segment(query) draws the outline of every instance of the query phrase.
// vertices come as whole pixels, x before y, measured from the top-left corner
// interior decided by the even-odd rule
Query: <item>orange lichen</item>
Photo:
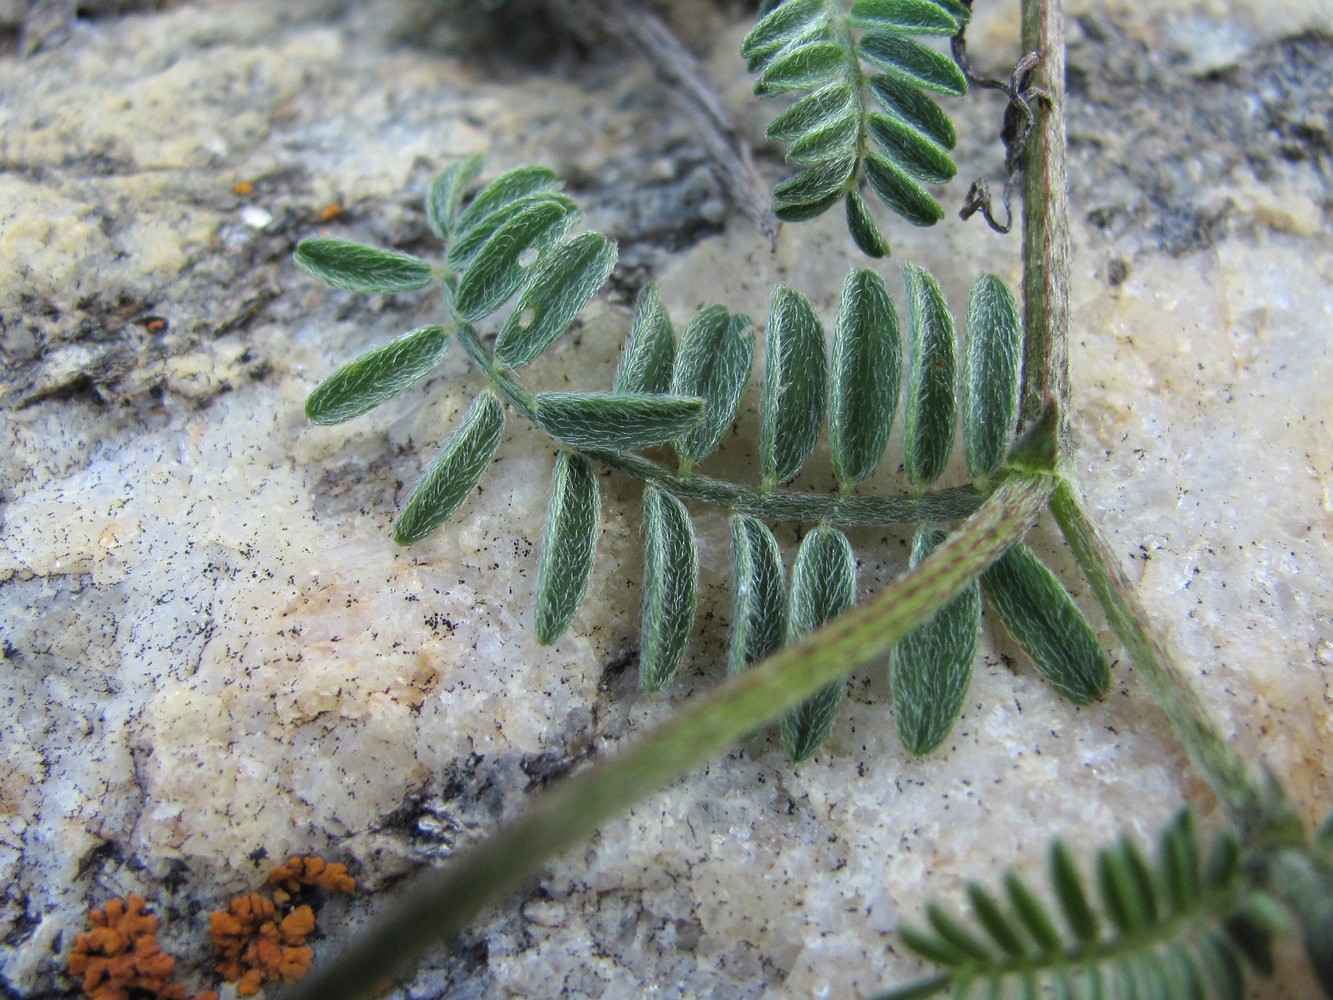
[[[241,196],[245,196],[251,194],[253,190],[253,184],[249,181],[243,180],[236,183],[233,187],[234,194]]]
[[[158,918],[144,911],[146,900],[132,893],[127,899],[111,899],[103,909],[92,909],[89,918],[94,930],[78,935],[68,963],[70,974],[83,977],[83,992],[92,1000],[187,1000],[186,987],[174,982],[175,958],[162,950],[156,938]],[[216,994],[207,991],[198,995],[194,1000],[217,1000]]]
[[[218,958],[218,973],[225,981],[236,982],[239,996],[254,996],[266,983],[281,980],[290,982],[301,978],[310,970],[314,951],[304,943],[315,927],[314,909],[303,903],[283,913],[295,894],[308,887],[350,892],[356,885],[343,864],[330,864],[318,857],[293,857],[271,871],[268,881],[275,886],[273,898],[257,892],[234,897],[227,911],[215,911],[210,916],[210,928]]]
[[[340,203],[334,202],[323,208],[318,214],[320,219],[324,221],[329,221],[337,217],[343,213],[344,209]]]
[[[301,857],[293,856],[287,862],[272,869],[268,877],[268,883],[280,886],[293,893],[299,891],[302,886],[314,886],[333,891],[346,892],[355,892],[355,880],[348,874],[346,866],[340,863],[330,864],[321,858],[312,856]]]

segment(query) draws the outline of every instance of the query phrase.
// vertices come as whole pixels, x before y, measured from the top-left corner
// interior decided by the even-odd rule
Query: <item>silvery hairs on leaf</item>
[[[586,232],[577,235],[553,249],[531,271],[524,290],[496,339],[495,358],[497,363],[509,369],[515,369],[532,361],[550,346],[567,328],[611,274],[617,259],[616,246],[598,232]]]
[[[428,263],[410,255],[332,238],[317,237],[301,240],[294,254],[295,261],[305,272],[329,285],[353,291],[371,293],[393,293],[421,289],[432,281],[433,271]]]
[[[962,708],[971,679],[981,620],[980,586],[974,579],[962,592],[904,638],[892,651],[891,682],[895,722],[903,747],[921,756],[938,748],[948,736]],[[923,526],[915,532],[909,565],[914,570],[948,535],[943,531]]]
[[[409,332],[347,364],[321,383],[307,399],[306,412],[308,419],[319,424],[339,423],[366,412],[403,390],[435,369],[447,354],[449,333],[441,326],[427,326]]]
[[[914,488],[921,489],[934,482],[944,470],[953,445],[956,403],[956,347],[954,323],[935,278],[909,262],[903,268],[908,300],[909,349],[905,418],[905,443],[904,462],[907,478]]]
[[[640,685],[646,691],[653,692],[664,688],[675,675],[685,655],[694,619],[698,582],[698,559],[691,521],[683,503],[653,486],[644,490],[645,542],[643,596],[640,649]]]
[[[846,611],[855,601],[855,556],[845,534],[822,525],[811,531],[802,542],[793,568],[788,623],[788,642],[817,628]],[[789,711],[781,722],[781,735],[784,748],[792,762],[802,762],[812,756],[830,733],[844,695],[846,681],[840,680],[820,690]]]
[[[901,376],[901,346],[897,315],[883,279],[870,270],[852,271],[844,285],[833,333],[829,417],[830,450],[834,473],[845,490],[869,476],[879,463],[891,429],[898,400]]]
[[[676,346],[674,332],[669,315],[661,301],[656,283],[648,283],[640,292],[637,299],[634,319],[622,353],[615,380],[615,391],[625,393],[666,393],[671,386]]]
[[[557,460],[539,560],[536,590],[535,623],[539,644],[548,645],[556,641],[569,625],[583,599],[590,578],[599,523],[599,492],[595,470],[589,460],[576,452],[562,450]]]
[[[394,530],[395,541],[404,545],[421,540],[438,528],[470,495],[489,465],[499,444],[504,422],[503,408],[494,394],[488,390],[478,396],[435,460],[413,490]]]
[[[1105,652],[1088,622],[1059,581],[1031,550],[1019,543],[983,572],[982,585],[985,597],[1009,633],[1031,658],[1044,678],[1063,696],[1076,704],[1085,704],[1104,696],[1110,685],[1110,666]]]
[[[787,597],[784,584],[781,554],[775,537],[763,522],[747,515],[733,514],[730,519],[731,536],[733,603],[728,675],[737,673],[750,663],[763,658],[785,644],[787,629]]]
[[[705,405],[705,419],[691,431],[677,440],[676,447],[683,464],[688,465],[699,462],[714,451],[731,423],[749,378],[753,358],[754,340],[749,317],[742,314],[729,315],[724,306],[716,305],[701,310],[689,324],[683,334],[677,354],[672,384],[673,395],[702,397]]]
[[[781,284],[774,292],[766,333],[765,370],[760,435],[761,464],[764,483],[769,486],[789,480],[799,472],[815,445],[823,419],[827,381],[824,332],[811,304],[804,296]]]
[[[535,422],[551,435],[578,448],[609,451],[632,450],[661,444],[678,437],[700,423],[704,415],[704,402],[697,397],[624,393],[577,393],[549,392],[537,394],[534,409]]]
[[[1023,338],[1021,321],[1013,294],[997,276],[982,273],[974,282],[970,298],[965,337],[962,413],[964,448],[968,471],[975,480],[989,477],[999,469],[1015,430],[1020,392]]]
[[[426,204],[427,221],[433,233],[443,241],[448,241],[456,227],[462,197],[465,190],[480,172],[482,161],[478,155],[471,155],[442,171],[436,176],[427,195]]]

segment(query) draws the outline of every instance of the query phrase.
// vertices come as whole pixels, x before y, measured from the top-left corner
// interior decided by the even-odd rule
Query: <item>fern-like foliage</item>
[[[1098,853],[1091,883],[1079,870],[1067,846],[1056,840],[1049,853],[1050,886],[1056,905],[1047,904],[1017,873],[1006,874],[999,899],[975,883],[967,886],[972,918],[962,922],[937,903],[926,907],[927,928],[903,926],[899,938],[911,951],[943,968],[940,975],[879,995],[876,1000],[920,1000],[931,996],[1017,998],[1052,996],[1077,1000],[1208,1000],[1242,1000],[1246,966],[1266,976],[1273,971],[1272,937],[1289,929],[1288,919],[1276,900],[1255,883],[1242,864],[1239,842],[1229,830],[1219,835],[1207,853],[1202,848],[1191,811],[1180,812],[1161,832],[1155,864],[1127,837]]]
[[[856,592],[856,557],[841,526],[870,523],[916,525],[912,566],[947,536],[938,524],[974,511],[1000,476],[1016,422],[1021,330],[1014,296],[997,277],[982,275],[973,287],[960,363],[954,319],[934,278],[908,263],[905,350],[897,309],[882,278],[871,270],[854,270],[846,280],[830,337],[809,299],[786,285],[775,289],[767,321],[757,484],[736,483],[698,473],[729,430],[751,375],[755,345],[753,321],[720,305],[705,306],[678,334],[653,284],[642,291],[610,391],[529,392],[518,381],[519,373],[556,341],[606,280],[616,261],[615,246],[596,232],[577,232],[578,210],[550,171],[538,166],[513,169],[468,198],[464,195],[481,164],[468,159],[439,175],[426,198],[427,220],[445,245],[440,263],[328,238],[305,239],[295,252],[298,265],[325,282],[354,291],[399,292],[442,282],[448,314],[442,323],[411,331],[345,366],[311,392],[306,412],[317,423],[336,423],[362,414],[434,371],[455,337],[487,382],[408,497],[393,532],[402,545],[422,541],[466,502],[496,455],[509,408],[561,441],[536,576],[535,624],[539,641],[552,644],[570,626],[589,584],[599,520],[598,463],[644,481],[644,578],[640,654],[640,684],[652,692],[669,684],[684,661],[694,629],[699,569],[693,522],[685,500],[720,506],[731,515],[734,593],[728,670],[733,673],[850,608]],[[925,754],[945,741],[967,696],[984,599],[1056,690],[1078,704],[1098,698],[1110,684],[1107,657],[1066,591],[1031,551],[1020,544],[898,647],[891,665],[899,734],[910,751]],[[791,711],[782,724],[783,745],[795,761],[813,755],[833,727],[844,691],[837,683]],[[890,496],[858,493],[885,453],[901,400],[906,493]],[[826,419],[836,488],[826,492],[782,488],[800,474],[822,434]],[[960,420],[971,485],[932,491],[948,462]],[[768,521],[795,521],[808,528],[787,580],[781,551]],[[638,452],[668,447],[676,459],[667,465]],[[489,347],[472,324],[484,321],[498,329]]]
[[[967,89],[966,77],[951,58],[914,40],[913,35],[954,35],[968,18],[970,9],[959,0],[785,0],[764,16],[747,35],[740,51],[758,77],[754,92],[765,97],[811,91],[771,121],[767,136],[787,145],[787,158],[805,169],[774,187],[775,213],[783,220],[798,221],[816,217],[842,201],[851,235],[861,249],[874,258],[886,255],[890,250],[861,192],[867,186],[893,211],[915,225],[933,225],[944,212],[920,183],[945,184],[957,171],[947,152],[956,144],[955,131],[947,116],[924,91],[961,96]]]

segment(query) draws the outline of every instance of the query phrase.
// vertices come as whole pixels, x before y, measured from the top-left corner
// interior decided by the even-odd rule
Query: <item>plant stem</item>
[[[1226,807],[1233,821],[1246,833],[1256,832],[1269,819],[1269,796],[1254,782],[1247,765],[1213,722],[1182,667],[1172,661],[1153,632],[1148,614],[1138,597],[1137,592],[1097,525],[1092,521],[1074,484],[1062,480],[1052,496],[1050,507],[1080,567],[1157,704],[1162,709],[1193,762]]]
[[[683,771],[725,750],[738,739],[782,715],[787,708],[883,653],[936,611],[1026,533],[1050,495],[1055,481],[1047,475],[1015,475],[1006,480],[976,513],[915,570],[897,579],[876,597],[690,702],[636,745],[541,793],[524,815],[442,869],[426,875],[361,936],[292,992],[300,1000],[350,1000],[371,995],[424,951],[457,935],[477,914],[522,883],[555,855],[590,836],[599,826]]]
[[[1024,172],[1023,233],[1025,338],[1020,423],[1024,428],[1036,421],[1049,400],[1055,403],[1059,417],[1060,454],[1068,452],[1069,379],[1068,360],[1070,244],[1064,113],[1066,63],[1062,3],[1058,0],[1024,0],[1022,7],[1022,43],[1024,51],[1040,54],[1039,70],[1045,97],[1030,102],[1036,120],[1027,142]]]

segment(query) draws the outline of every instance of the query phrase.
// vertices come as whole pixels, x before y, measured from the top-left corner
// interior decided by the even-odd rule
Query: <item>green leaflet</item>
[[[1104,695],[1109,687],[1110,669],[1105,653],[1088,623],[1063,587],[1030,549],[1020,543],[1012,548],[983,573],[982,584],[986,598],[1009,633],[1033,660],[1040,672],[1059,693],[1076,704],[1086,704]]]
[[[797,37],[811,26],[826,19],[826,9],[822,0],[788,0],[774,11],[760,20],[747,34],[741,45],[741,55],[748,57],[784,44],[793,37]]]
[[[457,223],[457,232],[460,240],[484,219],[503,208],[532,195],[559,191],[563,184],[552,170],[543,166],[523,166],[505,173],[478,192],[463,212]]]
[[[909,350],[905,423],[905,469],[908,480],[914,488],[921,489],[933,482],[943,472],[953,445],[955,412],[956,349],[954,323],[935,278],[909,262],[903,269],[908,298],[909,330]]]
[[[640,648],[640,685],[647,692],[659,691],[670,682],[683,660],[693,623],[697,597],[698,560],[691,522],[683,503],[653,486],[644,490],[645,565]]]
[[[861,136],[861,118],[852,109],[840,117],[832,118],[803,134],[789,145],[787,155],[789,162],[807,164],[818,164],[832,157],[854,153]]]
[[[464,190],[479,173],[482,162],[480,156],[472,155],[452,165],[437,175],[428,193],[426,204],[427,221],[433,233],[442,240],[447,240],[455,228],[460,201]]]
[[[669,395],[614,393],[580,393],[548,392],[538,394],[535,399],[534,416],[536,423],[553,436],[578,448],[614,451],[639,449],[663,443],[680,436],[699,424],[704,414],[704,403],[700,398]]]
[[[909,34],[936,34],[953,35],[959,28],[958,22],[938,5],[927,0],[856,0],[850,10],[850,20],[855,26],[867,28],[889,28]]]
[[[961,710],[970,683],[980,627],[981,607],[979,587],[975,581],[896,646],[892,654],[891,682],[895,720],[901,743],[912,753],[922,755],[937,749],[947,738]],[[923,526],[916,530],[910,557],[910,568],[916,568],[936,546],[946,538],[948,533]]]
[[[863,173],[869,186],[884,203],[909,222],[918,226],[929,226],[943,218],[943,211],[936,201],[891,160],[874,153],[867,153],[862,162]]]
[[[670,317],[662,303],[655,283],[649,283],[641,291],[637,299],[635,316],[620,361],[615,382],[615,391],[623,393],[665,393],[670,388],[675,354],[675,339]]]
[[[884,280],[870,270],[853,271],[846,280],[834,326],[829,407],[829,435],[833,470],[845,490],[870,475],[878,464],[890,432],[899,394],[901,354],[898,320]]]
[[[552,250],[538,263],[517,303],[497,337],[494,350],[496,363],[508,369],[518,368],[536,358],[560,336],[610,275],[617,259],[616,246],[599,233],[586,232],[577,235]]]
[[[815,629],[846,611],[855,601],[855,559],[850,543],[841,532],[821,525],[811,531],[802,542],[793,569],[788,624],[788,641]],[[845,681],[839,681],[826,687],[789,711],[782,721],[781,734],[784,748],[792,762],[801,762],[811,757],[830,733],[845,691]]]
[[[763,658],[783,645],[787,628],[787,607],[780,550],[772,533],[762,521],[746,515],[733,514],[730,519],[731,532],[733,604],[728,675],[737,673],[750,663]]]
[[[298,244],[294,257],[297,264],[310,275],[330,285],[352,291],[376,293],[393,293],[419,289],[430,283],[433,273],[428,263],[410,255],[337,239],[316,237],[303,240]]]
[[[767,130],[767,137],[775,141],[791,143],[817,128],[824,122],[841,116],[844,112],[856,110],[859,103],[855,101],[855,93],[851,85],[836,81],[802,98],[772,120]]]
[[[858,47],[860,56],[868,62],[914,86],[957,96],[966,93],[967,83],[962,71],[950,57],[909,39],[886,32],[874,32],[861,37]]]
[[[572,220],[559,203],[547,200],[534,203],[512,217],[493,233],[469,264],[460,281],[455,302],[456,312],[470,323],[491,313],[512,296],[530,273],[539,256],[565,234]]]
[[[678,350],[671,391],[678,396],[694,396],[704,399],[705,419],[690,432],[677,440],[676,447],[682,463],[696,464],[714,451],[732,420],[749,377],[753,358],[754,340],[749,317],[742,314],[729,315],[724,306],[716,305],[701,310],[684,330]]]
[[[467,231],[460,230],[448,253],[449,266],[459,272],[466,271],[476,256],[498,230],[518,215],[540,205],[558,206],[572,223],[578,216],[577,204],[566,195],[546,191],[527,196],[505,204],[474,224]]]
[[[854,173],[857,159],[854,155],[841,155],[812,167],[776,185],[773,190],[776,206],[792,206],[812,204],[831,197],[835,201],[842,195]]]
[[[405,545],[421,540],[441,525],[467,498],[480,480],[498,447],[504,422],[503,409],[498,399],[489,390],[478,396],[434,463],[430,466],[412,492],[395,526],[394,540]]]
[[[587,458],[575,452],[562,450],[557,461],[539,561],[536,591],[535,623],[538,642],[546,646],[556,641],[569,625],[583,599],[590,578],[599,518],[599,493],[595,471]]]
[[[801,90],[831,82],[841,77],[845,72],[848,59],[846,50],[838,42],[815,40],[790,47],[767,65],[754,86],[754,93],[767,97],[794,90]]]
[[[308,418],[317,424],[335,424],[364,413],[406,388],[433,370],[443,359],[448,347],[449,334],[442,326],[427,326],[409,332],[347,364],[321,383],[308,397],[305,410]]]
[[[867,79],[867,86],[885,112],[917,131],[920,135],[944,149],[953,149],[956,143],[956,133],[952,122],[937,104],[914,87],[898,78],[884,74],[876,74]]]
[[[845,203],[845,213],[849,231],[858,247],[870,257],[881,258],[890,254],[890,247],[881,232],[863,198],[857,190],[853,189],[847,192]]]
[[[911,177],[931,183],[944,184],[956,174],[956,167],[947,154],[932,141],[926,141],[918,130],[894,117],[877,112],[866,116],[867,131],[889,160]]]
[[[815,446],[823,416],[827,377],[823,328],[806,297],[781,284],[774,294],[767,327],[764,387],[760,437],[761,459],[764,483],[771,486],[790,479],[797,474]]]
[[[964,447],[968,470],[973,479],[988,477],[999,469],[1015,428],[1020,388],[1022,353],[1022,328],[1014,296],[999,277],[983,273],[975,281],[971,292],[965,337],[962,414]]]

